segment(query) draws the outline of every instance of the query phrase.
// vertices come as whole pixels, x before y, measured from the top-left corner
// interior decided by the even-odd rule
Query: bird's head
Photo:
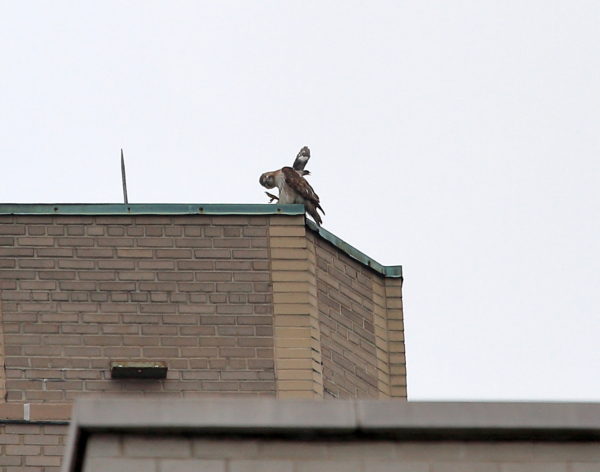
[[[259,179],[259,183],[264,187],[268,189],[274,188],[276,186],[275,181],[275,176],[274,178],[273,172],[266,172],[261,175]]]

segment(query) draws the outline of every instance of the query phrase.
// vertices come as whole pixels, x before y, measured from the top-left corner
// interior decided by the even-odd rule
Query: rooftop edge
[[[273,215],[277,214],[292,215],[299,215],[304,214],[304,207],[298,204],[290,205],[258,204],[207,204],[197,203],[193,204],[169,203],[138,203],[132,204],[98,203],[29,203],[23,204],[5,203],[0,205],[0,215],[106,215],[229,215]]]
[[[265,215],[303,215],[305,211],[303,205],[297,204],[282,205],[274,204],[222,204],[140,203],[126,204],[114,203],[2,203],[0,207],[0,215],[83,215],[98,216],[121,215]],[[379,263],[332,233],[316,225],[313,221],[305,220],[308,228],[355,260],[386,277],[393,278],[403,278],[402,265],[385,266]]]

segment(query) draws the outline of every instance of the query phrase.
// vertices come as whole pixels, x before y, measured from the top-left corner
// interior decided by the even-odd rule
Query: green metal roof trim
[[[329,242],[347,254],[354,259],[387,277],[394,278],[403,278],[402,266],[398,265],[394,266],[385,266],[379,263],[330,232],[321,227],[319,227],[313,222],[309,220],[306,220],[307,226],[321,237]]]
[[[33,204],[0,204],[0,215],[278,215],[301,215],[305,213],[303,205],[297,204],[282,205],[270,204],[169,204],[143,203],[129,204],[95,203],[43,204],[35,203]],[[357,261],[383,275],[392,278],[402,278],[402,266],[384,266],[328,231],[309,220],[305,220],[310,229]]]
[[[303,206],[298,204],[290,205],[256,204],[175,204],[163,203],[159,204],[153,203],[117,204],[101,203],[81,204],[77,203],[69,204],[0,204],[0,214],[25,215],[25,214],[52,215],[190,215],[194,214],[217,215],[272,215],[276,214],[293,215],[305,214]]]

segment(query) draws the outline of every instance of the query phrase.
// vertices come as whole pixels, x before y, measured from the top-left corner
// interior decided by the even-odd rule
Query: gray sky
[[[311,146],[310,179],[327,212],[323,226],[380,262],[404,265],[409,399],[600,400],[600,132],[600,1],[458,1],[101,1],[4,1],[0,2],[0,153],[3,169],[0,193],[1,202],[121,202],[119,148],[125,148],[130,202],[267,203],[257,179],[261,172],[289,165],[302,145]]]

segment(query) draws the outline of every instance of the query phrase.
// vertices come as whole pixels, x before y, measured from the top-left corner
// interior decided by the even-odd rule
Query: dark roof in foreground
[[[117,204],[110,203],[5,203],[0,205],[0,215],[88,215],[92,216],[147,215],[246,215],[254,216],[261,215],[301,215],[305,213],[303,205],[296,204],[288,205],[266,204],[204,204],[200,203],[190,204],[155,203]],[[381,264],[330,232],[306,219],[308,228],[362,264],[387,277],[396,278],[402,278],[402,266],[398,265],[385,266]]]
[[[178,399],[85,398],[77,399],[70,429],[64,471],[76,471],[90,434],[110,432],[120,434],[152,431],[153,434],[207,436],[214,439],[218,435],[240,438],[270,437],[303,440],[325,438],[348,441],[357,440],[460,441],[598,441],[600,437],[600,403],[524,403],[464,402],[410,402],[394,400],[294,400],[260,399]]]

